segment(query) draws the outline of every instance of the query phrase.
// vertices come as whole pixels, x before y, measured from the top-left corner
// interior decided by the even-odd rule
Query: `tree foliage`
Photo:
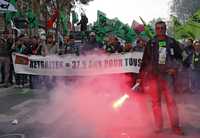
[[[170,5],[171,12],[172,14],[177,16],[179,20],[183,21],[184,22],[199,9],[200,9],[200,0],[172,0],[171,7]]]

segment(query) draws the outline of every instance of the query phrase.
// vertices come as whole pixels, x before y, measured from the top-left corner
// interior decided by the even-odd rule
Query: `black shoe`
[[[8,83],[10,83],[10,85],[14,85],[14,83],[12,81]]]
[[[9,86],[10,85],[7,84],[3,85],[4,88],[8,88]]]
[[[1,81],[0,84],[4,84],[4,81]]]

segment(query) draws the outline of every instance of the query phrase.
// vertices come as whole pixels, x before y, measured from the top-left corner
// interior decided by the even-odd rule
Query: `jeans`
[[[25,82],[25,75],[23,74],[17,74],[19,73],[15,74],[16,81],[16,85],[20,85],[24,86]]]
[[[196,92],[200,90],[200,82],[199,84],[200,76],[200,71],[198,70],[192,70],[192,77],[191,75],[192,82],[192,86],[193,92]]]
[[[10,70],[10,66],[11,60],[10,62],[10,57],[0,57],[0,64],[4,66],[4,73],[5,73],[4,77],[4,81],[7,85],[9,82],[9,78]]]
[[[167,74],[158,74],[160,75],[156,75],[149,77],[145,83],[149,88],[147,93],[149,93],[150,97],[151,97],[153,113],[155,121],[156,127],[160,129],[164,128],[163,127],[163,117],[161,107],[161,96],[163,95],[166,101],[170,122],[172,129],[179,127],[179,120],[177,106],[173,96],[174,84],[173,80],[174,81],[173,77]]]

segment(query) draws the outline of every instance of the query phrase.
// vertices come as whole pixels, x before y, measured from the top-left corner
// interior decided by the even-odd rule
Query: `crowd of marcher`
[[[177,87],[176,91],[179,93],[187,93],[189,92],[194,93],[199,91],[200,90],[200,86],[198,84],[200,77],[200,41],[198,40],[194,40],[190,38],[186,40],[184,44],[182,44],[182,65],[177,75],[177,84],[176,82]]]
[[[155,116],[156,125],[157,129],[156,132],[160,132],[162,130],[163,124],[161,112],[161,94],[164,94],[166,99],[170,117],[173,132],[181,136],[183,133],[179,125],[178,113],[177,110],[176,103],[171,94],[171,92],[176,93],[181,93],[188,92],[192,93],[199,92],[200,88],[199,82],[200,74],[200,40],[187,39],[181,43],[165,34],[166,32],[166,25],[163,21],[156,23],[156,35],[148,41],[138,36],[135,43],[127,43],[122,41],[117,37],[111,34],[106,37],[103,43],[97,42],[96,36],[95,32],[84,33],[85,36],[79,41],[77,41],[73,31],[68,35],[63,35],[62,38],[57,40],[56,33],[49,32],[45,37],[37,36],[30,36],[23,34],[13,36],[13,30],[8,29],[4,31],[2,36],[0,39],[0,61],[1,85],[4,87],[8,87],[14,85],[18,88],[23,88],[27,86],[30,88],[41,88],[45,86],[46,88],[51,89],[55,84],[58,77],[52,76],[45,76],[31,75],[15,73],[11,56],[13,52],[28,55],[41,55],[39,56],[58,55],[60,56],[68,54],[72,54],[76,56],[90,54],[99,54],[104,53],[104,54],[133,52],[135,51],[144,52],[141,69],[139,74],[127,73],[132,79],[129,86],[133,86],[137,82],[141,84],[141,90],[145,92],[146,83],[150,88],[151,86],[150,94],[152,98],[153,111]]]
[[[123,53],[136,51],[143,52],[147,44],[147,40],[138,37],[134,44],[130,43],[122,43],[119,38],[113,35],[108,35],[105,39],[103,43],[97,42],[95,32],[89,32],[81,41],[77,42],[73,32],[68,35],[62,35],[63,41],[57,40],[56,33],[51,32],[46,35],[42,37],[37,35],[30,37],[28,35],[22,34],[16,37],[16,34],[13,38],[13,30],[8,29],[4,31],[0,40],[0,61],[1,69],[1,82],[0,82],[3,87],[8,87],[14,84],[16,85],[16,87],[22,88],[28,85],[31,88],[41,87],[42,80],[39,81],[37,76],[33,75],[19,74],[15,74],[14,70],[11,56],[13,52],[19,53],[27,55],[40,55],[45,56],[53,54],[61,55],[70,54],[74,54],[78,56],[83,54],[104,53]],[[177,93],[188,92],[195,92],[199,90],[198,80],[200,75],[200,55],[199,57],[200,49],[200,41],[195,41],[191,39],[187,39],[184,43],[179,44],[182,50],[182,56],[181,67],[179,71],[174,79],[176,80],[174,85]],[[137,74],[133,74],[135,80]]]
[[[146,43],[143,39],[138,39],[136,45],[134,46],[130,43],[121,43],[119,38],[113,35],[109,35],[105,39],[104,43],[98,43],[96,40],[96,36],[95,32],[89,32],[84,38],[79,41],[77,41],[73,32],[68,35],[62,35],[62,41],[56,39],[56,33],[49,32],[47,35],[41,37],[37,35],[31,37],[25,34],[20,34],[18,37],[11,29],[7,29],[2,33],[0,40],[0,51],[1,81],[1,87],[7,87],[11,86],[15,84],[16,87],[23,88],[28,85],[30,88],[41,87],[37,85],[41,85],[43,81],[41,79],[41,83],[37,83],[40,82],[37,78],[42,78],[34,75],[19,74],[14,72],[14,69],[11,55],[13,52],[22,54],[27,55],[38,55],[45,56],[54,54],[57,55],[73,54],[77,56],[84,54],[103,53],[121,53],[135,51],[141,51],[144,47]]]

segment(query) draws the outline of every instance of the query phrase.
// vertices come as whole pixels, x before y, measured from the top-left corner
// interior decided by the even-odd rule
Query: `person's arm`
[[[80,20],[77,24],[77,25],[81,25],[82,20]]]
[[[14,42],[11,47],[11,52],[15,52],[16,50],[16,44]]]
[[[41,51],[41,55],[44,56],[48,55],[47,54],[47,49],[46,45],[42,45]]]
[[[178,59],[176,60],[182,61],[183,58],[182,54],[183,50],[181,48],[181,44],[177,41],[174,39],[173,38],[174,43],[173,41],[174,49],[175,58]]]
[[[36,49],[35,55],[36,53],[36,55],[40,55],[41,54],[41,50],[42,46],[40,45],[39,44],[37,48]]]
[[[173,75],[173,76],[177,74],[177,72],[181,66],[183,57],[182,56],[182,51],[183,51],[180,46],[181,44],[179,42],[172,38],[170,38],[171,45],[173,46],[174,54],[174,56],[176,60],[177,61],[173,63],[173,67],[167,70],[167,72],[169,75]]]
[[[60,48],[58,43],[55,43],[55,54],[58,55],[60,54],[61,50],[61,48]]]
[[[144,50],[143,59],[142,57],[142,62],[141,66],[140,71],[144,70],[149,71],[150,67],[151,59],[151,52],[152,48],[151,43],[152,43],[150,39],[150,42],[149,40]]]
[[[144,50],[142,61],[141,65],[140,70],[137,76],[136,82],[141,83],[147,75],[149,71],[150,73],[151,69],[150,66],[151,68],[150,62],[151,64],[151,47],[152,49],[151,44],[151,39],[147,44]]]
[[[73,46],[75,46],[74,50],[76,51],[74,51],[77,56],[81,55],[80,54],[80,50],[79,46],[75,45]]]

